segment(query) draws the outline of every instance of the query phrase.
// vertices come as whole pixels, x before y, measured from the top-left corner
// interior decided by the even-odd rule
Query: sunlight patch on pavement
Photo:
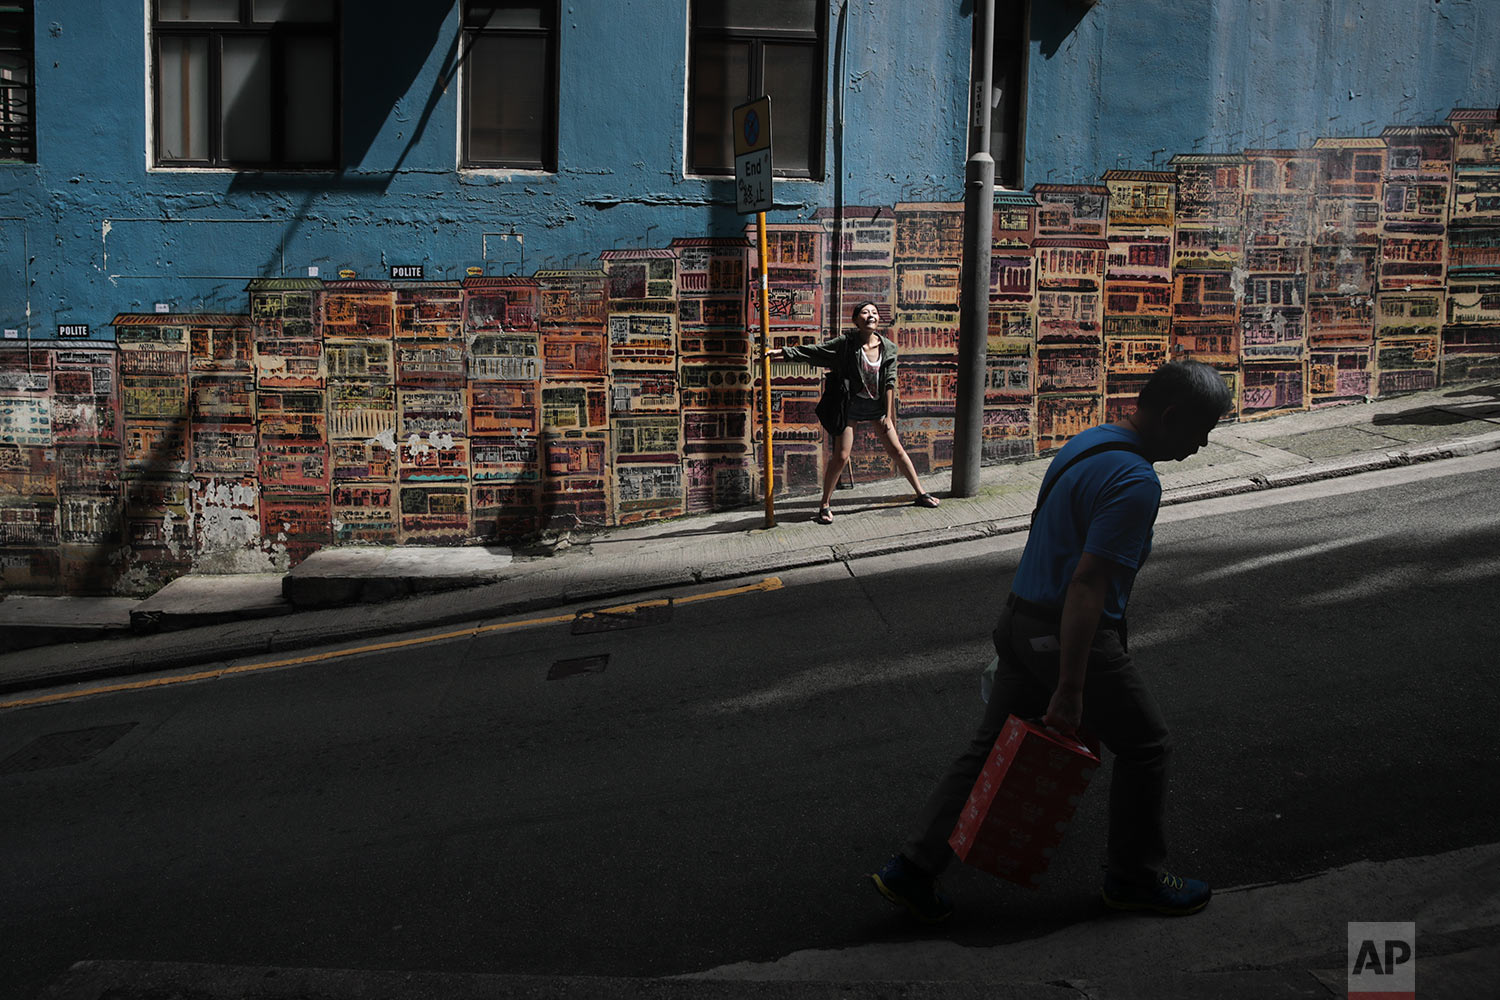
[[[1194,575],[1191,579],[1195,582],[1206,582],[1226,578],[1267,568],[1283,563],[1312,557],[1339,550],[1389,538],[1389,534],[1384,532],[1350,538],[1331,540],[1280,552],[1269,553],[1211,569]]]
[[[1412,565],[1376,571],[1338,587],[1306,596],[1302,602],[1309,606],[1324,606],[1369,600],[1394,591],[1405,591],[1415,587],[1450,584],[1465,584],[1500,578],[1500,556],[1441,570],[1419,565]]]
[[[789,703],[808,700],[823,695],[869,685],[920,677],[972,673],[976,702],[979,695],[979,676],[986,663],[986,654],[993,651],[985,649],[968,656],[956,656],[950,659],[907,661],[876,668],[853,667],[846,663],[830,664],[779,679],[772,685],[750,693],[703,706],[697,711],[704,715],[720,715],[772,708]]]
[[[1433,582],[1441,584],[1465,584],[1500,578],[1500,557],[1494,557],[1486,560],[1468,563],[1431,574],[1430,578]]]
[[[1300,599],[1303,605],[1309,607],[1337,605],[1373,600],[1384,594],[1388,594],[1394,591],[1404,591],[1432,580],[1433,574],[1429,568],[1421,566],[1404,566],[1387,568],[1371,572],[1340,586],[1309,594]]]
[[[1206,634],[1211,636],[1218,623],[1228,614],[1233,613],[1233,609],[1227,602],[1216,602],[1212,604],[1189,605],[1175,610],[1169,615],[1153,616],[1148,624],[1137,626],[1132,622],[1128,631],[1132,657],[1155,646],[1181,642],[1200,643]]]

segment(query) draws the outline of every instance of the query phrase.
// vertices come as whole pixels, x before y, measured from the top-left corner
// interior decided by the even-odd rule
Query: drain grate
[[[55,733],[39,737],[0,762],[0,775],[17,774],[83,763],[93,758],[118,740],[138,723],[131,722],[121,724]]]
[[[553,663],[547,674],[547,680],[561,679],[588,673],[600,673],[604,671],[609,659],[609,653],[585,657],[559,660]]]
[[[606,609],[601,609],[579,612],[572,623],[571,631],[573,635],[623,630],[665,623],[671,620],[673,604],[670,600]]]

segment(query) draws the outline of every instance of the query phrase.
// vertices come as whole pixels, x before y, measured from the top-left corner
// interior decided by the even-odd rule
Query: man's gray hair
[[[1222,376],[1211,365],[1191,360],[1177,360],[1165,363],[1154,372],[1140,392],[1138,399],[1139,408],[1148,412],[1160,413],[1170,406],[1177,406],[1205,416],[1223,417],[1233,405],[1232,392]]]

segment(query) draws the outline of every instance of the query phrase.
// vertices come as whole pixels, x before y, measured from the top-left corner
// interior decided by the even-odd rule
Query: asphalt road
[[[1020,536],[784,574],[782,589],[649,608],[593,633],[564,622],[0,713],[0,812],[0,997],[29,997],[76,959],[105,958],[305,967],[663,976],[792,952],[931,936],[882,903],[859,878],[893,851],[930,786],[978,718],[977,673],[989,655],[987,634],[1019,553]],[[1500,841],[1500,801],[1490,793],[1500,689],[1492,668],[1500,587],[1500,474],[1495,459],[1463,460],[1164,510],[1132,605],[1132,645],[1177,735],[1171,820],[1174,868],[1224,886],[1290,880],[1356,860],[1409,857]],[[1105,798],[1102,782],[1086,798],[1041,892],[1028,892],[956,866],[947,881],[961,908],[945,937],[976,946],[1036,936],[1096,913]]]

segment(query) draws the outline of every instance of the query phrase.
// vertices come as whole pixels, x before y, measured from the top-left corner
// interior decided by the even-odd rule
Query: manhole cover
[[[16,774],[82,763],[90,760],[115,742],[137,724],[133,722],[121,724],[55,733],[39,737],[0,762],[0,775]]]
[[[574,635],[629,629],[664,623],[670,620],[672,615],[672,602],[668,600],[612,609],[602,609],[580,612],[573,621],[571,631]]]
[[[609,659],[609,653],[592,656],[555,661],[549,670],[547,676],[548,680],[560,679],[587,673],[599,673],[604,671]]]

